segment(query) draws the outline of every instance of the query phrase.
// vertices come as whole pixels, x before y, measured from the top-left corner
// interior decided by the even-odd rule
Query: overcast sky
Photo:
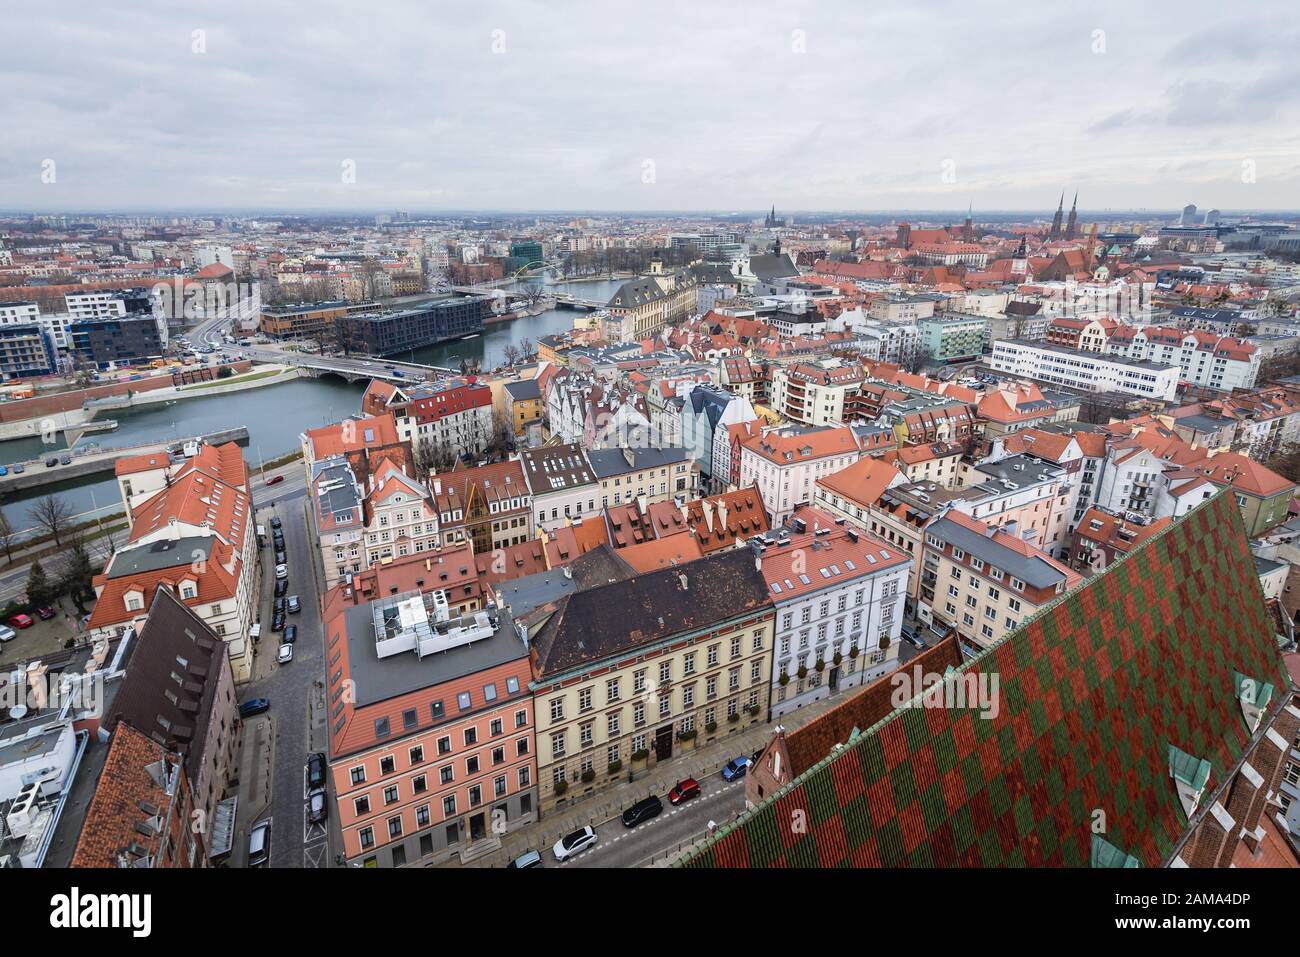
[[[1188,202],[1225,209],[1300,208],[1300,31],[1278,9],[1241,2],[1038,4],[831,2],[670,2],[343,2],[97,3],[22,4],[7,13],[5,54],[0,60],[5,135],[0,143],[0,209],[485,209],[794,210],[994,209],[1054,209],[1061,191],[1079,190],[1081,210],[1177,208]]]

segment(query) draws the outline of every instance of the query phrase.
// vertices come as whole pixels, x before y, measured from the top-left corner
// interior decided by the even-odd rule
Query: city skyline
[[[26,11],[18,30],[25,38],[0,71],[8,87],[11,127],[24,132],[0,149],[0,192],[8,209],[31,211],[118,209],[613,211],[657,213],[747,209],[756,203],[813,211],[1049,210],[1061,190],[1080,191],[1082,215],[1108,210],[1178,210],[1186,202],[1228,210],[1289,209],[1300,177],[1297,107],[1285,94],[1300,71],[1285,54],[1295,46],[1294,31],[1260,31],[1262,19],[1201,4],[1184,5],[1185,29],[1156,10],[1094,4],[1084,15],[1032,9],[1018,14],[1014,32],[1003,21],[951,4],[875,9],[750,5],[743,17],[697,24],[688,5],[655,5],[610,21],[594,6],[557,16],[538,5],[513,2],[455,11],[414,7],[357,9],[331,5],[314,19],[240,3],[187,17],[155,3],[125,11],[88,7],[74,20],[48,11]]]

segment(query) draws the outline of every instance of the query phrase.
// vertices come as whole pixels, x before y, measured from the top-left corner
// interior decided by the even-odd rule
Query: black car
[[[58,464],[58,457],[50,457],[45,460],[45,464],[46,468],[53,467]]]
[[[326,764],[324,752],[315,752],[310,755],[307,764],[307,780],[309,791],[324,787],[326,777]]]
[[[275,552],[275,562],[277,565],[286,563],[286,556],[283,549],[277,549]]]
[[[270,525],[274,529],[278,529],[282,527],[282,523],[281,519],[277,515],[271,519]]]
[[[273,541],[277,547],[283,547],[284,543],[284,535],[282,529],[273,529],[272,534]]]
[[[290,595],[287,600],[287,610],[289,614],[296,614],[300,612],[302,607],[298,595]]]
[[[622,819],[624,826],[630,828],[658,816],[663,811],[663,804],[660,798],[654,794],[634,804],[623,812]]]
[[[284,642],[290,644],[296,643],[296,625],[290,624],[286,626],[284,634]]]
[[[248,700],[240,705],[239,712],[241,718],[245,718],[259,714],[269,710],[270,702],[268,698],[263,697]]]
[[[313,824],[322,823],[327,819],[327,802],[324,788],[312,791],[309,795],[308,821]]]
[[[283,611],[276,611],[273,616],[272,625],[272,631],[277,632],[283,631],[285,627],[285,616]]]
[[[275,590],[274,594],[276,598],[284,597],[287,593],[288,583],[288,579],[277,579],[275,585]]]

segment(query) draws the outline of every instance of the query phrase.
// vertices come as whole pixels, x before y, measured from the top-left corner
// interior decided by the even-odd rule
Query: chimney
[[[702,502],[702,509],[707,529],[710,534],[713,532],[713,510],[711,501],[705,498]]]
[[[755,564],[756,570],[761,572],[762,568],[762,556],[761,552],[756,552],[755,557]]]
[[[29,697],[32,707],[36,710],[44,709],[48,705],[48,700],[44,678],[48,670],[46,665],[41,661],[37,660],[32,662],[27,666],[26,673],[28,681]]]
[[[724,498],[719,498],[716,504],[719,527],[724,530],[727,528],[727,506]]]

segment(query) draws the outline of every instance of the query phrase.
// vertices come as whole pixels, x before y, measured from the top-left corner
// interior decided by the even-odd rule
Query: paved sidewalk
[[[718,773],[727,762],[740,755],[748,756],[766,746],[778,724],[790,731],[807,723],[860,690],[860,686],[855,686],[786,714],[776,721],[751,725],[730,734],[725,733],[726,723],[719,728],[717,739],[655,767],[642,777],[549,812],[539,821],[503,836],[495,849],[475,854],[472,859],[463,863],[455,857],[439,866],[460,867],[502,867],[528,849],[542,850],[550,847],[562,836],[587,825],[595,827],[621,815],[628,806],[651,794],[665,795],[677,781],[690,777],[701,780]],[[663,848],[665,857],[675,857],[681,848]]]

